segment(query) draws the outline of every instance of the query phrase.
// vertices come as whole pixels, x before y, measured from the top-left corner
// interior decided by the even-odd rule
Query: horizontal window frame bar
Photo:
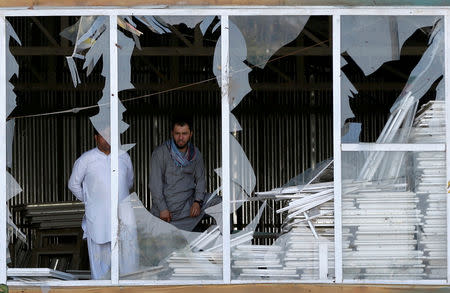
[[[447,280],[379,280],[359,279],[344,279],[342,284],[353,284],[358,285],[356,284],[365,285],[369,284],[380,285],[446,285],[448,284]]]
[[[220,7],[216,6],[206,7],[205,6],[197,7],[182,8],[175,6],[167,6],[163,5],[138,8],[102,7],[62,7],[42,8],[38,7],[31,9],[28,7],[0,8],[0,15],[10,17],[18,16],[22,17],[33,16],[71,16],[94,15],[143,15],[204,16],[216,15],[241,16],[258,16],[311,15],[326,15],[330,16],[335,15],[390,15],[394,16],[407,15],[418,15],[445,16],[450,9],[450,7],[426,7],[418,6],[413,8],[382,6],[378,7],[366,6],[359,6],[351,8],[338,6],[306,7],[296,6],[274,7],[257,6],[251,7]]]
[[[375,151],[396,152],[446,152],[446,144],[387,144],[365,143],[360,144],[341,144],[341,150],[344,152],[369,151]]]

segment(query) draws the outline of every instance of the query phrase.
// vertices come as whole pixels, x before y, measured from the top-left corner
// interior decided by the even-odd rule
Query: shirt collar
[[[106,156],[104,157],[109,157],[109,155],[107,155],[103,152],[98,149],[98,147],[95,147],[96,152],[100,154],[101,155]]]

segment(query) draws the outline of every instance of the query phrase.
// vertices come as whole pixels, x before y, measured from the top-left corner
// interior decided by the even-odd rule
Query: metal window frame
[[[341,119],[341,82],[340,78],[341,66],[341,55],[340,51],[341,33],[341,27],[340,23],[341,19],[341,15],[333,15],[332,20],[332,31],[333,35],[332,40],[332,59],[333,67],[332,71],[333,77],[333,137],[334,175],[334,219],[335,265],[335,277],[336,283],[342,283],[343,278],[342,261],[342,215],[341,182],[342,178],[341,173],[341,127],[340,123]]]
[[[230,120],[229,116],[230,110],[229,101],[229,71],[230,67],[229,56],[229,15],[222,15],[221,18],[221,95],[221,116],[222,122],[221,126],[222,144],[222,184],[223,188],[222,197],[222,226],[222,241],[223,265],[222,269],[223,281],[225,283],[230,283],[231,279],[231,262],[230,239],[230,204],[231,182],[230,143]]]
[[[229,53],[228,16],[303,15],[325,15],[332,16],[333,28],[333,132],[335,168],[334,182],[335,192],[335,280],[231,280],[229,222],[229,205],[223,204],[224,223],[223,280],[207,281],[196,280],[184,281],[119,280],[119,255],[117,237],[118,221],[117,215],[118,199],[111,203],[112,218],[111,223],[112,254],[112,272],[110,280],[67,281],[28,282],[10,281],[6,284],[13,286],[59,286],[164,285],[246,284],[251,283],[331,283],[356,284],[392,284],[435,285],[450,284],[450,224],[450,199],[447,197],[447,280],[345,280],[342,275],[342,233],[341,210],[341,153],[347,151],[414,151],[418,150],[439,151],[446,151],[450,135],[450,96],[446,94],[446,144],[440,144],[348,144],[341,144],[340,119],[341,114],[340,69],[340,17],[347,15],[428,15],[445,16],[445,35],[450,32],[450,7],[429,7],[425,6],[403,7],[387,7],[357,6],[349,8],[337,6],[280,6],[266,7],[262,6],[220,7],[211,6],[205,7],[188,7],[149,6],[142,8],[124,8],[102,7],[97,8],[75,7],[56,7],[29,9],[25,7],[17,8],[0,8],[0,64],[6,64],[6,17],[22,16],[63,16],[102,15],[109,16],[110,28],[117,26],[116,15],[216,15],[221,17],[222,62],[221,75],[222,87],[221,91],[222,123],[222,166],[224,190],[224,203],[229,203],[230,182],[229,107],[228,101],[229,73]],[[0,283],[5,283],[7,270],[6,263],[6,181],[6,67],[0,65],[0,220]],[[118,194],[118,96],[117,49],[117,30],[110,30],[110,58],[111,138],[112,142],[111,157],[111,194]],[[450,91],[450,68],[448,64],[450,45],[446,35],[445,42],[445,94]],[[450,181],[450,153],[446,152],[447,180]]]
[[[6,243],[7,236],[6,225],[7,210],[6,203],[6,130],[6,88],[7,84],[6,77],[6,66],[0,66],[0,97],[1,101],[0,108],[0,182],[0,236],[0,283],[6,283],[6,248],[7,250]],[[4,16],[0,16],[0,64],[6,64],[6,22]]]
[[[119,117],[118,112],[118,105],[119,101],[118,96],[118,60],[117,37],[117,17],[109,16],[109,34],[110,64],[109,73],[111,81],[110,84],[110,101],[111,153],[111,199],[112,197],[111,204],[111,283],[114,285],[118,285],[119,279],[119,242],[118,235],[119,231],[118,222],[118,196],[119,192],[118,175],[119,170],[118,161],[119,130],[118,121]]]

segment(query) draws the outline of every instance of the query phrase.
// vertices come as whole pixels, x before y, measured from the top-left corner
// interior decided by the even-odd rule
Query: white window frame
[[[120,280],[118,267],[119,263],[118,245],[112,245],[112,271],[110,280],[28,282],[7,281],[10,286],[55,286],[168,285],[223,284],[268,283],[303,283],[388,284],[435,285],[450,284],[450,244],[450,199],[447,197],[447,280],[343,280],[342,269],[341,175],[341,153],[348,151],[414,151],[418,150],[437,151],[446,151],[450,135],[450,89],[450,68],[448,64],[450,47],[447,35],[450,31],[450,7],[368,7],[361,6],[349,8],[328,6],[306,7],[293,6],[273,7],[216,7],[212,6],[195,8],[161,8],[161,6],[150,6],[145,8],[43,8],[38,9],[16,8],[0,8],[0,64],[6,64],[6,29],[5,18],[16,16],[66,16],[99,15],[109,16],[110,28],[117,27],[116,15],[176,15],[183,16],[194,15],[201,16],[216,15],[221,18],[222,61],[221,76],[222,145],[223,197],[224,203],[229,203],[230,185],[230,158],[228,89],[229,85],[229,39],[228,20],[229,16],[270,15],[323,15],[332,16],[333,30],[333,40],[332,44],[333,56],[333,130],[335,170],[334,177],[335,197],[334,201],[335,217],[335,280],[244,280],[231,280],[230,251],[230,204],[223,204],[224,243],[223,256],[223,280],[203,281],[199,280],[183,281]],[[347,15],[430,15],[445,16],[445,58],[446,144],[441,144],[354,144],[342,144],[340,124],[341,113],[340,54],[341,17]],[[6,106],[6,66],[0,66],[0,236],[0,283],[5,283],[7,279],[6,252]],[[111,139],[112,143],[111,156],[111,194],[118,194],[118,83],[117,60],[117,30],[110,29],[110,57]],[[117,214],[118,200],[111,203],[111,235],[112,243],[117,243],[117,235],[118,223]],[[450,181],[450,152],[446,152],[447,181]]]

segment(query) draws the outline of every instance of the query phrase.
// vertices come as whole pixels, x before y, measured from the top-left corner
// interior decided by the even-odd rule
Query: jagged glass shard
[[[356,93],[357,95],[358,91],[357,90],[347,77],[344,72],[341,71],[341,122],[341,126],[343,126],[344,125],[346,120],[350,118],[353,118],[354,116],[353,112],[350,106],[350,98],[353,98]]]
[[[212,31],[213,33],[219,28],[221,23],[219,22],[213,27]]]
[[[259,209],[257,214],[248,225],[244,228],[242,232],[239,233],[245,232],[252,231],[254,232],[259,222],[263,212],[266,206],[267,202],[265,200],[264,202]],[[238,232],[237,234],[239,234]]]
[[[430,38],[430,44],[411,73],[405,86],[402,92],[392,107],[391,112],[395,111],[403,102],[409,92],[417,101],[428,91],[433,83],[444,74],[444,32],[443,21],[439,21],[435,27]]]
[[[83,69],[87,69],[87,75],[89,75],[101,57],[103,58],[103,63],[102,74],[105,78],[105,84],[102,97],[98,102],[99,108],[99,112],[96,116],[90,117],[91,122],[96,130],[110,143],[110,99],[109,94],[110,83],[109,66],[110,62],[109,45],[109,35],[102,32],[85,56],[85,61],[83,65]],[[131,83],[131,66],[130,62],[132,53],[134,48],[134,43],[132,39],[125,36],[122,32],[118,32],[118,66],[121,70],[118,88],[119,91],[134,88],[134,87]],[[119,134],[124,132],[128,129],[129,125],[123,121],[123,113],[127,110],[119,100],[118,110],[119,108]]]
[[[16,95],[14,92],[14,85],[9,82],[9,81],[14,75],[19,76],[19,66],[17,62],[11,52],[9,48],[10,40],[11,36],[20,46],[21,44],[20,40],[17,35],[10,23],[6,20],[6,34],[7,32],[6,41],[6,86],[7,84],[6,93],[6,116],[8,117],[12,112],[16,106]]]
[[[236,118],[231,112],[230,115],[230,132],[235,132],[243,130],[239,122]]]
[[[128,144],[120,145],[119,155],[123,152],[127,152],[131,149],[137,144],[133,143],[132,144]]]
[[[14,90],[14,85],[10,82],[8,81],[6,84],[7,88],[6,89],[6,116],[8,117],[12,112],[16,106],[16,95],[13,90]]]
[[[296,39],[303,29],[310,16],[244,16],[233,16],[229,18],[239,29],[246,40],[247,48],[247,61],[256,66],[263,68],[274,53],[287,44]]]
[[[6,150],[6,163],[7,167],[12,168],[12,159],[14,134],[15,123],[15,119],[11,119],[6,122],[6,143],[7,141]]]
[[[256,185],[256,177],[252,167],[244,151],[239,143],[234,136],[230,134],[230,157],[231,166],[230,164],[231,172],[231,180],[239,184],[248,195],[252,194],[253,191]]]
[[[6,49],[7,47],[6,54],[6,77],[8,81],[12,78],[13,74],[14,75],[18,76],[19,72],[19,66],[9,49],[10,39],[9,37],[6,37]]]
[[[400,55],[400,51],[405,41],[419,28],[429,26],[433,26],[436,21],[436,17],[432,16],[344,16],[341,20],[342,33],[341,38],[341,52],[347,52],[363,71],[366,76],[377,70],[383,63],[394,60],[398,60]]]
[[[432,16],[396,16],[398,30],[399,46],[401,50],[404,43],[417,29],[425,27],[430,27],[434,25],[442,17]]]
[[[249,197],[247,193],[243,190],[242,184],[242,180],[238,180],[238,182],[232,181],[231,184],[231,193],[230,200],[236,202],[236,209],[240,207],[242,203],[243,202],[240,202],[245,200]],[[222,175],[222,168],[218,168],[214,170],[217,175],[221,178],[223,178]]]
[[[259,209],[257,215],[253,218],[249,224],[242,229],[243,230],[238,232],[230,235],[231,244],[231,248],[238,244],[240,245],[251,244],[253,237],[253,235],[259,222],[263,212],[266,206],[266,202],[265,200]],[[222,203],[207,209],[207,214],[211,215],[220,222],[219,229],[222,234]],[[205,249],[207,251],[222,251],[222,246],[223,238],[221,234],[212,245],[208,245]],[[234,242],[241,238],[247,233],[247,240],[243,242],[242,241],[238,242],[240,243]],[[237,209],[232,209],[231,212],[232,213]],[[243,204],[241,203],[239,207]]]
[[[204,19],[200,25],[200,29],[203,35],[204,35],[206,31],[213,21],[214,21],[215,17],[216,16],[208,16],[204,18]]]
[[[6,116],[8,117],[12,112],[16,106],[16,95],[14,92],[14,85],[9,81],[14,75],[19,76],[19,66],[9,48],[10,42],[10,38],[12,38],[21,46],[21,41],[10,23],[6,20],[6,65]],[[12,168],[12,152],[14,137],[15,119],[6,120],[6,164],[7,168]],[[24,242],[26,242],[26,237],[17,227],[13,222],[11,214],[9,210],[7,210],[7,219],[8,229],[6,256],[7,254],[7,263],[11,261],[8,247],[10,239],[14,233],[18,238]],[[6,200],[8,201],[22,191],[21,187],[10,173],[6,170]]]
[[[83,35],[87,32],[94,22],[96,20],[97,16],[83,16],[79,18],[79,19],[75,24],[66,28],[62,31],[60,32],[60,36],[65,38],[69,40],[75,45],[79,36]]]
[[[135,43],[137,49],[138,48],[139,50],[143,50],[142,49],[140,42],[139,37],[134,34],[132,35],[133,37],[133,39]]]
[[[138,20],[144,24],[154,32],[161,34],[167,33],[171,33],[169,26],[184,24],[189,28],[193,28],[200,23],[200,29],[203,35],[211,24],[215,18],[215,16],[153,16],[135,16]],[[135,26],[135,24],[130,22],[132,24]]]
[[[347,52],[363,71],[366,76],[377,70],[383,63],[391,60],[398,59],[398,34],[391,34],[392,29],[397,32],[396,22],[392,22],[393,16],[343,16],[341,20],[342,33],[341,38],[341,52]]]
[[[151,30],[156,33],[162,34],[166,33],[170,33],[170,30],[159,23],[157,19],[154,18],[156,17],[150,16],[136,16],[136,18],[144,24]]]
[[[134,48],[135,43],[132,39],[125,36],[122,32],[118,31],[118,41],[119,45],[118,50],[118,68],[120,69],[118,89],[120,91],[135,88],[131,82],[131,58]]]
[[[117,19],[117,23],[119,27],[132,33],[132,35],[134,35],[138,36],[142,35],[142,32],[136,29],[135,26],[136,26],[133,22],[134,26],[130,23],[124,20],[126,19],[118,15]]]
[[[233,182],[238,185],[231,184],[232,192],[230,198],[234,201],[241,201],[247,199],[249,194],[251,195],[256,185],[256,177],[252,167],[244,151],[239,143],[233,135],[230,135],[230,169],[232,184]],[[214,171],[222,178],[222,170],[223,169],[219,168]]]
[[[7,201],[14,197],[21,192],[22,192],[22,188],[20,186],[11,174],[7,171],[6,174],[7,190],[6,199]]]
[[[97,33],[98,34],[104,30],[99,28],[101,28],[101,26],[105,25],[108,20],[108,16],[97,16],[93,23],[89,27],[87,31],[81,30],[78,31],[77,39],[75,45],[79,46]],[[91,43],[89,40],[87,43]]]
[[[331,158],[326,160],[325,160],[317,164],[313,167],[306,170],[305,171],[289,180],[283,187],[284,188],[291,186],[303,186],[310,183],[315,179],[327,169],[329,169],[333,168],[333,159]]]
[[[163,24],[168,24],[173,25],[184,24],[188,27],[190,28],[194,28],[198,23],[202,22],[205,18],[204,16],[158,16],[157,19],[162,21]]]
[[[76,86],[81,83],[81,82],[77,68],[75,62],[71,56],[67,56],[66,58],[67,62],[71,75],[74,86],[74,87],[78,87]]]
[[[222,230],[223,226],[222,207],[222,203],[215,205],[206,209],[205,208],[205,213],[210,216],[213,217],[221,232],[224,230]],[[231,214],[234,211],[230,211]]]
[[[185,232],[183,232],[172,225],[152,215],[143,205],[135,193],[132,193],[126,201],[131,205],[136,220],[135,225],[137,232],[138,243],[133,243],[133,245],[123,246],[128,251],[138,252],[139,256],[139,263],[142,268],[157,266],[174,251],[188,245],[188,242],[185,236]],[[126,225],[122,225],[119,230],[122,240],[121,242],[131,244],[124,240],[127,236],[122,234],[127,231]],[[120,254],[126,255],[129,253],[124,251],[124,252]]]
[[[109,35],[105,33],[106,34],[101,34],[100,36],[92,46],[85,56],[85,61],[83,65],[83,69],[88,69],[86,74],[89,75],[92,71],[94,67],[97,63],[100,58],[103,54],[108,54],[109,57]],[[103,62],[109,64],[109,58],[103,57]],[[105,70],[105,66],[103,66],[103,71],[104,71]],[[102,72],[102,75],[105,76],[104,72]]]
[[[19,45],[22,46],[20,39],[10,23],[8,22],[10,21],[6,20],[6,34],[11,37],[14,38]]]
[[[346,123],[344,126],[342,139],[341,140],[342,143],[357,143],[359,142],[359,138],[361,131],[361,123]]]
[[[248,75],[251,70],[243,61],[246,59],[246,50],[245,39],[237,27],[230,21],[229,26],[230,30],[229,35],[231,45],[229,51],[230,57],[230,83],[229,87],[230,111],[234,109],[242,100],[246,94],[250,92],[251,88],[249,84]],[[217,79],[219,86],[221,86],[221,38],[219,38],[216,45],[213,63],[213,71]]]
[[[436,88],[436,100],[445,100],[445,98],[444,79],[442,79],[438,84]]]
[[[7,49],[6,52],[6,63],[7,61],[6,74],[7,80],[12,79],[10,78],[14,75],[18,76],[19,72],[19,66],[15,60],[15,59],[9,49]],[[7,48],[9,48],[9,38],[7,38],[6,47]]]

